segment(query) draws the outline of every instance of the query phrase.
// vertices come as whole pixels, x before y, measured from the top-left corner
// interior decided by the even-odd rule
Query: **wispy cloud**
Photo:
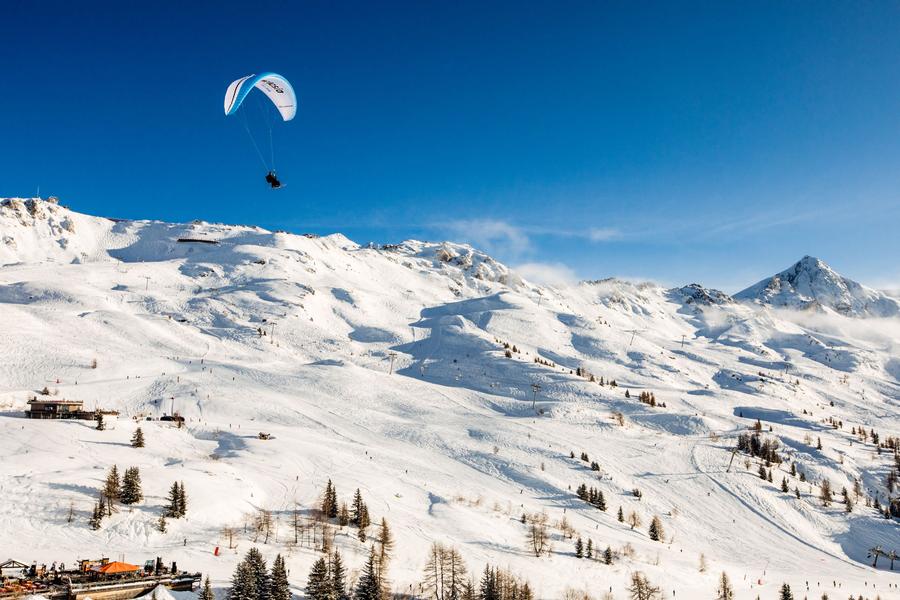
[[[464,220],[452,221],[443,225],[444,229],[467,241],[473,245],[490,253],[502,254],[509,257],[521,257],[531,250],[532,244],[525,230],[502,220],[485,219]]]
[[[558,262],[551,263],[529,262],[513,267],[524,278],[534,283],[552,285],[575,283],[578,279],[575,272],[567,266]]]
[[[587,231],[587,238],[594,242],[603,242],[610,241],[622,238],[623,236],[622,232],[618,229],[605,227],[606,228],[592,228]]]

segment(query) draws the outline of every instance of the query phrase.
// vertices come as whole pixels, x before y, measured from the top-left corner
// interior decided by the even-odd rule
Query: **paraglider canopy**
[[[284,121],[292,120],[296,113],[296,96],[292,86],[283,76],[268,72],[256,75],[249,75],[234,81],[228,86],[224,101],[224,110],[226,116],[234,114],[254,87],[263,92],[275,105]]]

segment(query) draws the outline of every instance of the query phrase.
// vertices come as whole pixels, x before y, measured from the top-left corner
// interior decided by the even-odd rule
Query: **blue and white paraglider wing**
[[[232,82],[228,87],[224,101],[225,115],[232,115],[238,110],[244,100],[254,87],[263,92],[276,106],[284,121],[292,120],[296,113],[296,96],[292,86],[284,77],[274,73],[265,73],[257,75],[250,75]]]

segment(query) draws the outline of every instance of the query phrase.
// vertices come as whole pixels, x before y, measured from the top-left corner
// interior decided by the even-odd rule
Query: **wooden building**
[[[0,578],[21,578],[28,569],[28,565],[12,559],[8,559],[0,564]]]
[[[83,402],[79,400],[73,400],[41,398],[36,397],[28,400],[29,409],[25,411],[26,418],[39,419],[63,419],[68,418],[81,419],[85,418],[83,407]]]

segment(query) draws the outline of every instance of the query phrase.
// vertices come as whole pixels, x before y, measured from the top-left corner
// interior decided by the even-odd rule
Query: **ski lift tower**
[[[537,393],[541,390],[541,386],[537,383],[533,383],[532,382],[531,387],[533,391],[533,401],[532,408],[534,411],[536,404],[536,397]]]
[[[645,329],[633,329],[629,330],[625,330],[625,332],[630,333],[632,334],[628,346],[629,347],[631,346],[634,340],[636,333],[641,333],[647,330]]]

